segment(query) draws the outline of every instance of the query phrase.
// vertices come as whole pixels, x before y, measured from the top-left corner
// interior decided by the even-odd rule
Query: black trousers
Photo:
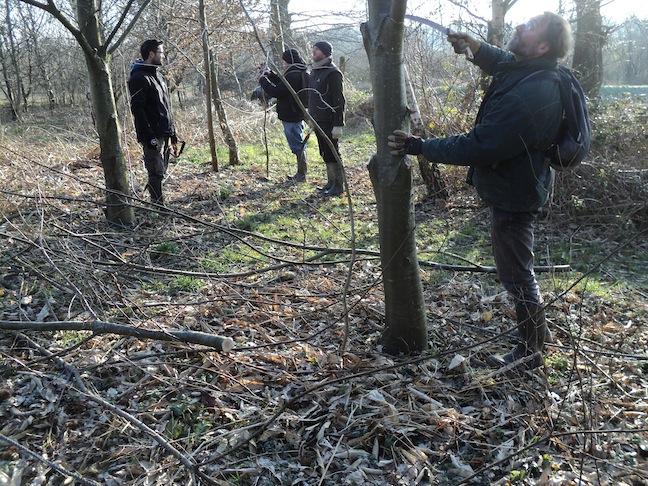
[[[502,284],[515,300],[516,304],[540,304],[542,301],[533,267],[534,263],[533,247],[534,243],[534,228],[535,212],[511,212],[491,207],[491,233],[493,250],[498,276]]]

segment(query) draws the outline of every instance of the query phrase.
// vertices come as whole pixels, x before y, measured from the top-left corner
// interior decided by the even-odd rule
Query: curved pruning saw
[[[433,28],[434,29],[445,34],[446,35],[450,35],[451,31],[450,29],[434,21],[421,17],[414,15],[406,14],[404,18],[410,20],[414,21]],[[474,55],[468,46],[465,52],[466,59],[474,59]]]

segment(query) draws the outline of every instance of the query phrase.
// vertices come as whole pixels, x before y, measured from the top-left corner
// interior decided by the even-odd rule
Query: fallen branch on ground
[[[229,352],[233,347],[233,339],[195,331],[156,331],[100,321],[91,321],[87,322],[73,321],[40,322],[0,321],[0,329],[5,330],[28,331],[56,331],[60,330],[91,331],[96,334],[103,334],[110,333],[136,337],[142,339],[148,339],[164,341],[179,341],[211,347],[218,351]]]

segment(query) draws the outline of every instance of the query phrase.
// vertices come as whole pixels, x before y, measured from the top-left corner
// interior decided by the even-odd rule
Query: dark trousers
[[[339,148],[338,139],[333,139],[332,136],[333,124],[321,122],[317,121],[324,133],[331,141],[335,149],[335,152],[332,151],[327,140],[316,130],[316,134],[318,142],[319,152],[324,162],[328,164],[338,164],[335,153],[336,151],[339,156]]]
[[[534,212],[511,212],[491,207],[491,228],[492,244],[499,280],[515,300],[516,305],[521,304],[540,304],[542,301],[533,268],[534,260],[533,246],[534,242]]]
[[[169,139],[165,137],[158,139],[158,145],[156,149],[149,148],[147,144],[143,144],[143,152],[144,164],[148,174],[148,179],[147,188],[150,194],[151,201],[155,203],[159,203],[163,202],[162,189],[162,182],[168,166],[169,158]]]

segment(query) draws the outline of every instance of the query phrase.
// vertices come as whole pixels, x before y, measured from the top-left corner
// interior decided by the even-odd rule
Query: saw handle
[[[474,59],[474,55],[471,49],[470,50],[470,46],[466,41],[467,46],[465,51],[464,52],[465,57],[469,60],[473,60]],[[447,28],[447,37],[456,33],[450,30],[450,28]]]

